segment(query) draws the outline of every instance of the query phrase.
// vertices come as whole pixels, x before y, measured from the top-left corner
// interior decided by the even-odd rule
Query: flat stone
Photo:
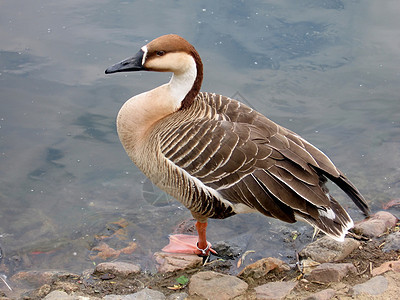
[[[109,273],[113,274],[117,276],[126,277],[132,274],[135,274],[140,272],[140,268],[138,265],[130,263],[122,262],[105,262],[97,265],[95,269],[95,273]]]
[[[381,235],[386,232],[389,228],[393,228],[397,222],[397,218],[389,212],[384,211],[380,211],[375,214],[369,218],[355,224],[354,231],[359,234],[372,238],[373,237],[377,237]]]
[[[325,236],[311,243],[301,250],[299,254],[301,258],[309,258],[317,262],[322,263],[333,262],[341,260],[345,258],[355,249],[361,244],[357,241],[351,238],[345,238],[344,242],[338,242],[327,236]]]
[[[184,300],[188,298],[188,294],[183,292],[180,293],[172,294],[167,297],[166,299],[169,300]]]
[[[357,271],[355,267],[352,263],[323,263],[310,272],[312,273],[304,277],[308,280],[327,283],[334,282],[340,282],[349,272],[356,273]]]
[[[154,255],[155,259],[158,264],[157,268],[159,272],[164,273],[187,269],[188,268],[193,268],[202,265],[202,258],[196,255],[186,254],[180,254],[161,252],[156,252]]]
[[[57,290],[50,293],[45,297],[44,296],[44,300],[74,300],[77,298],[72,296],[71,296],[66,293],[67,292],[61,291],[57,291]]]
[[[382,247],[382,251],[387,252],[392,251],[392,250],[396,251],[400,250],[400,232],[396,232],[389,234],[385,239],[385,244],[383,248]]]
[[[356,285],[353,288],[353,295],[357,295],[363,293],[369,295],[375,295],[373,296],[379,295],[383,293],[387,290],[388,286],[388,280],[383,276],[376,276],[364,283]]]
[[[271,282],[257,287],[255,287],[256,297],[258,299],[264,299],[275,300],[282,299],[288,295],[294,288],[297,284],[297,282],[292,282],[279,281],[275,282]]]
[[[388,271],[400,272],[400,260],[396,260],[398,261],[389,261],[385,262],[378,267],[373,269],[372,272],[372,276],[375,276],[380,275]]]
[[[189,294],[193,296],[197,295],[203,297],[207,299],[213,299],[224,300],[231,299],[238,296],[242,295],[248,289],[248,284],[242,280],[234,276],[226,275],[219,273],[211,271],[204,271],[196,274],[191,277],[189,285]]]
[[[165,300],[166,298],[164,294],[158,291],[146,288],[134,294],[122,295],[108,295],[102,298],[102,299],[107,300]]]
[[[336,294],[336,292],[334,289],[330,289],[330,288],[318,292],[305,299],[306,300],[329,300],[333,298]]]
[[[275,270],[279,271],[288,270],[291,268],[288,265],[281,260],[276,258],[270,257],[267,258],[264,258],[257,261],[245,267],[238,275],[240,277],[251,277],[255,279],[262,278],[260,277],[265,277],[271,270]]]
[[[388,287],[384,293],[380,295],[375,297],[376,298],[385,299],[383,300],[390,299],[399,299],[400,283],[400,273],[390,272],[387,273],[383,276],[387,279],[388,283]]]

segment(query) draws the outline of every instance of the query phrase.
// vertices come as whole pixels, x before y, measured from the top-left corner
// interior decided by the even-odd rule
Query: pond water
[[[108,66],[134,54],[151,39],[167,33],[178,33],[195,45],[204,62],[205,76],[202,90],[236,97],[282,125],[295,131],[324,151],[364,194],[374,211],[390,200],[400,197],[400,27],[399,1],[248,1],[112,1],[108,0],[30,1],[2,1],[0,12],[0,242],[3,253],[0,264],[0,272],[9,276],[21,269],[63,269],[79,272],[102,260],[97,251],[106,244],[115,249],[136,250],[120,253],[120,258],[140,263],[144,269],[154,271],[152,254],[167,244],[168,236],[179,223],[190,218],[190,213],[177,202],[156,189],[130,161],[119,142],[115,127],[115,117],[122,103],[131,96],[153,88],[169,80],[169,74],[135,73],[106,76],[103,72]],[[263,256],[281,256],[284,260],[292,257],[297,244],[289,247],[286,241],[297,231],[302,235],[298,242],[309,242],[313,229],[304,223],[289,225],[255,214],[237,216],[224,220],[210,220],[208,239],[213,242],[224,240],[239,245],[243,251],[254,250],[252,260]],[[350,200],[338,192],[335,196],[357,221],[362,217]]]

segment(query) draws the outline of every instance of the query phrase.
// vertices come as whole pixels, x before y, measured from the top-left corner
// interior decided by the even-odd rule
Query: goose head
[[[119,72],[148,71],[165,72],[172,72],[173,75],[169,84],[171,92],[177,99],[181,103],[180,108],[189,107],[200,90],[203,77],[203,66],[199,54],[191,44],[183,38],[174,34],[169,34],[157,38],[145,45],[133,56],[113,65],[106,69],[105,73],[108,74]]]

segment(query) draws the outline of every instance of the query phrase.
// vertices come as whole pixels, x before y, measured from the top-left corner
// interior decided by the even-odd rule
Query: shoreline
[[[379,212],[369,218],[356,224],[353,235],[342,244],[324,236],[307,245],[299,254],[298,263],[289,265],[277,258],[264,258],[254,263],[240,266],[241,271],[235,275],[230,274],[230,268],[247,254],[240,252],[239,260],[223,259],[214,256],[211,261],[203,265],[202,259],[194,255],[189,255],[186,262],[182,255],[168,254],[161,254],[162,259],[158,261],[160,269],[164,265],[172,265],[172,269],[152,274],[142,270],[132,262],[119,261],[100,263],[93,269],[77,274],[59,271],[20,271],[7,280],[12,292],[1,282],[0,300],[19,299],[86,299],[90,300],[101,299],[135,299],[141,295],[150,299],[187,299],[191,300],[210,299],[367,299],[390,299],[397,296],[400,291],[400,233],[398,219],[387,212]],[[176,265],[176,259],[185,261],[180,266]],[[277,286],[282,283],[285,287]],[[379,227],[381,221],[384,226]],[[216,296],[211,294],[217,292]]]

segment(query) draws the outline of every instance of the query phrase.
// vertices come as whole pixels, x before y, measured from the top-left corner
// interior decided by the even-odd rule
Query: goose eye
[[[163,56],[165,53],[165,51],[157,51],[156,55],[157,53],[157,56]]]

